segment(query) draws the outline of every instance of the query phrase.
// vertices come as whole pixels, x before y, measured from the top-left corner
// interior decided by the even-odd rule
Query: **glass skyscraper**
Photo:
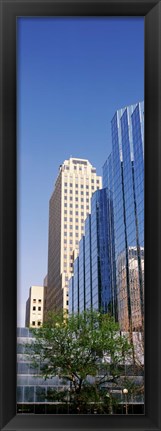
[[[69,312],[79,312],[85,309],[100,309],[104,312],[111,312],[119,322],[120,329],[124,331],[142,331],[144,318],[144,103],[140,102],[117,111],[114,116],[111,123],[112,135],[112,151],[103,167],[103,189],[95,191],[91,200],[91,213],[85,221],[85,235],[79,244],[79,268],[77,263],[70,289],[69,298],[74,296],[74,306],[69,306]]]
[[[91,201],[91,214],[87,217],[85,225],[85,236],[83,236],[79,243],[79,255],[74,263],[74,284],[71,278],[69,286],[69,298],[74,298],[74,307],[72,302],[69,301],[69,312],[79,312],[93,308],[104,312],[108,312],[113,315],[117,316],[116,283],[115,277],[114,252],[113,219],[113,207],[110,192],[106,189],[98,190],[93,194]]]
[[[103,172],[103,186],[110,187],[113,194],[115,249],[116,275],[117,296],[118,304],[118,317],[121,329],[126,330],[143,330],[144,310],[143,312],[144,304],[144,106],[143,102],[125,108],[116,112],[112,120],[112,153],[104,165]]]

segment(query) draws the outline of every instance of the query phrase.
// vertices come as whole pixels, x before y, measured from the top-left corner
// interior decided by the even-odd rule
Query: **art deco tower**
[[[71,158],[66,161],[60,166],[53,193],[50,200],[49,207],[49,228],[48,251],[48,281],[46,305],[47,311],[65,309],[68,311],[68,280],[71,276],[73,272],[73,261],[77,254],[80,239],[84,232],[84,222],[91,209],[91,197],[94,191],[102,187],[102,178],[96,175],[96,169],[90,164],[88,160],[75,158]]]

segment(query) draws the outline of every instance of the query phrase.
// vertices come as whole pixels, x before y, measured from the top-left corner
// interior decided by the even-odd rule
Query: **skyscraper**
[[[68,293],[68,280],[71,276],[73,272],[73,262],[78,249],[79,241],[84,232],[84,222],[91,209],[90,199],[94,191],[102,187],[102,178],[96,174],[96,169],[90,164],[88,160],[76,158],[71,158],[65,161],[59,168],[59,172],[49,204],[49,227],[48,250],[48,280],[46,305],[47,311],[65,309],[68,311],[68,304],[69,300]]]
[[[82,237],[79,244],[79,255],[74,263],[74,275],[69,282],[69,309],[70,313],[78,313],[83,311],[92,309],[99,310],[105,313],[109,312],[112,315],[117,319],[117,308],[115,262],[114,239],[113,210],[113,204],[111,198],[111,193],[106,187],[105,189],[97,190],[93,195],[91,201],[91,213],[87,218],[85,224],[85,236]]]
[[[121,331],[143,331],[144,313],[144,106],[143,102],[129,106],[116,112],[112,120],[112,151],[103,167],[103,189],[95,192],[91,201],[91,214],[87,218],[85,224],[85,239],[81,240],[77,260],[76,272],[74,265],[74,277],[69,281],[70,291],[70,312],[78,312],[88,308],[101,309],[105,312],[109,311],[118,319]]]
[[[118,316],[121,329],[126,330],[143,330],[144,310],[144,104],[142,102],[135,105],[129,106],[116,112],[112,120],[112,152],[104,166],[103,171],[103,186],[109,187],[112,190],[113,196],[115,239],[116,280],[118,304]]]

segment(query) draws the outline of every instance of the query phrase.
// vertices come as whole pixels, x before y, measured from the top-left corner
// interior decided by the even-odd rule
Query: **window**
[[[90,186],[86,185],[86,189],[89,189],[89,187]]]
[[[36,299],[33,299],[33,303],[37,302],[36,301]]]
[[[65,182],[64,184],[65,188],[67,186],[67,182]]]
[[[64,244],[67,244],[67,240],[65,238],[64,240]]]
[[[81,212],[81,216],[84,216],[84,212]]]
[[[67,224],[64,224],[64,229],[67,229]]]
[[[78,190],[77,191],[76,189],[75,194],[78,195]]]
[[[73,206],[73,204],[70,204],[70,208],[74,207]]]
[[[41,326],[41,321],[38,321],[38,326]]]
[[[76,196],[75,201],[78,202],[78,198]]]
[[[41,306],[39,306],[38,309],[38,311],[41,311]]]
[[[78,226],[76,226],[75,229],[78,230]]]
[[[64,236],[67,236],[67,232],[64,232]]]
[[[67,214],[67,210],[66,211],[65,209],[64,214]]]
[[[71,244],[74,242],[71,240],[68,242]]]
[[[84,223],[84,219],[81,219],[81,223],[85,224]]]
[[[76,233],[75,236],[78,237],[78,233]]]
[[[91,182],[94,183],[94,179],[92,179]]]
[[[65,202],[64,207],[67,207],[67,203],[66,204]]]
[[[75,187],[78,188],[78,184],[75,184]]]
[[[32,325],[35,326],[35,321],[32,321]]]
[[[86,200],[87,204],[89,201],[88,197]]]
[[[64,217],[64,221],[67,221],[67,217]]]
[[[64,200],[67,200],[67,196],[64,196]]]
[[[70,222],[73,222],[73,218],[70,218]]]
[[[92,190],[94,190],[94,186],[92,186]]]
[[[73,213],[73,211],[70,211],[70,215],[74,214]]]
[[[72,197],[70,197],[70,201],[72,201]]]
[[[81,195],[84,195],[84,193],[85,192],[81,191]]]
[[[85,185],[81,184],[81,188],[84,188],[84,186]]]
[[[81,198],[81,202],[84,202],[84,198]]]
[[[41,303],[41,299],[38,299],[38,302]]]
[[[73,192],[73,190],[70,190],[70,194],[74,193]]]
[[[97,184],[99,184],[99,180],[97,180]]]
[[[33,310],[35,311],[36,310],[36,306],[33,306]]]
[[[69,236],[70,234],[70,237],[72,237],[72,234],[74,233],[70,232]]]
[[[64,259],[68,258],[67,257],[67,254],[64,254]]]
[[[87,204],[86,209],[89,210],[89,206]]]
[[[70,304],[69,303],[68,299],[66,302],[66,305]]]
[[[70,187],[74,186],[72,185],[74,184],[70,183]]]
[[[70,225],[70,229],[73,229],[73,225]]]
[[[81,209],[84,209],[84,205],[81,205]]]
[[[78,215],[78,211],[77,212],[76,210],[75,215]]]
[[[78,204],[77,205],[76,203],[75,208],[78,208]]]
[[[75,222],[78,223],[78,218],[77,219],[76,217]]]
[[[64,193],[67,193],[67,189],[64,189]]]
[[[89,192],[86,192],[86,196],[89,196]]]

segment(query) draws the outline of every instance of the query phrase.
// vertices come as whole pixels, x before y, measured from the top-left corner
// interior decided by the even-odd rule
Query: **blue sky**
[[[67,17],[47,18],[18,18],[17,29],[17,142],[18,167],[17,172],[18,197],[18,326],[24,326],[25,320],[25,304],[28,297],[28,293],[30,285],[41,285],[47,272],[48,222],[49,199],[53,190],[59,166],[63,161],[71,156],[76,157],[87,158],[96,168],[98,174],[102,175],[102,166],[111,150],[111,120],[116,110],[144,99],[144,21],[142,17],[114,18],[110,17],[104,18],[71,18]]]

